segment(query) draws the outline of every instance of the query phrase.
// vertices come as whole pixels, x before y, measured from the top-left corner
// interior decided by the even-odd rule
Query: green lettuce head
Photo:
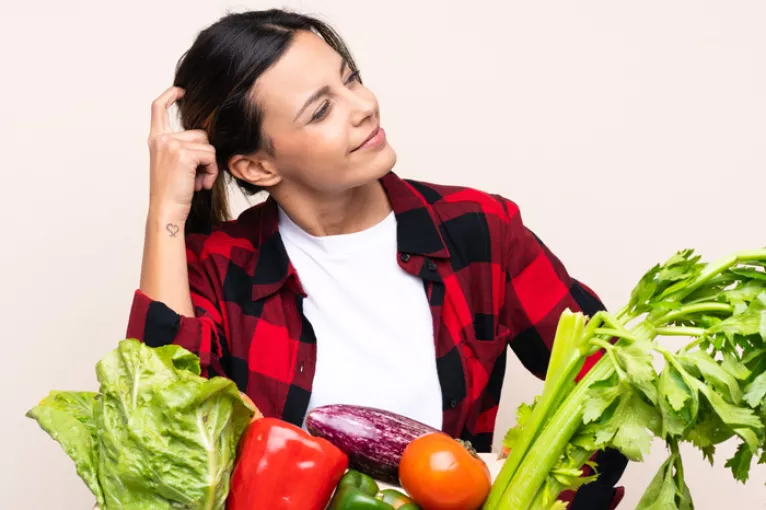
[[[96,371],[100,387],[99,392],[52,392],[27,414],[57,441],[74,462],[77,472],[94,494],[101,509],[163,510],[167,509],[212,510],[224,509],[239,439],[255,412],[241,397],[237,387],[231,380],[220,377],[206,379],[200,376],[199,358],[175,344],[154,349],[134,339],[127,339],[98,363]]]

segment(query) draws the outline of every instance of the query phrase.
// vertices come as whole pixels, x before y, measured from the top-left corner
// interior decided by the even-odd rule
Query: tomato
[[[411,442],[404,450],[399,467],[399,477],[402,488],[425,510],[478,510],[487,497],[491,486],[491,476],[487,465],[471,448],[441,432],[434,432],[419,437]]]

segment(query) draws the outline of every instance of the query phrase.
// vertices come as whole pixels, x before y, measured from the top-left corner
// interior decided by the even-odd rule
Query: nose
[[[352,111],[351,116],[351,121],[354,126],[358,126],[362,124],[370,118],[376,116],[378,108],[376,97],[366,89],[358,92],[350,91],[350,98]]]

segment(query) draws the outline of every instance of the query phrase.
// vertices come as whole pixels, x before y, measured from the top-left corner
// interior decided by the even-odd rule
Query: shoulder
[[[479,216],[489,221],[510,224],[520,217],[518,205],[512,200],[498,194],[485,191],[476,188],[464,186],[446,185],[409,179],[404,180],[426,202],[427,202],[438,218],[445,222],[466,216]]]
[[[444,185],[412,180],[406,180],[409,186],[427,203],[442,239],[448,249],[454,267],[483,267],[481,263],[507,261],[510,254],[519,252],[520,245],[527,243],[529,236],[528,231],[522,222],[518,205],[514,201],[496,193],[492,193],[471,187]]]

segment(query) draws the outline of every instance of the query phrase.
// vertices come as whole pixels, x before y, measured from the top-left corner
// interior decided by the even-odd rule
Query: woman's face
[[[375,95],[359,81],[356,73],[349,69],[343,58],[317,35],[306,31],[298,31],[290,47],[273,67],[266,71],[257,81],[253,91],[254,99],[263,113],[262,131],[274,149],[267,158],[281,183],[297,186],[313,192],[333,194],[377,180],[393,168],[397,157],[380,126],[379,106]]]

